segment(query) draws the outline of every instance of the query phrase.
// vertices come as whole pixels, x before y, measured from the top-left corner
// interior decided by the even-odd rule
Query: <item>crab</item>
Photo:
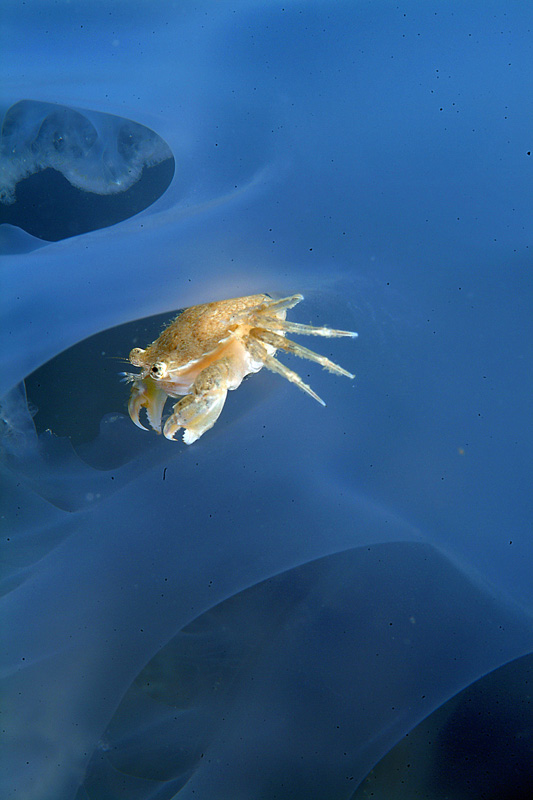
[[[130,364],[140,368],[140,373],[126,373],[124,379],[132,384],[128,408],[131,419],[139,427],[148,430],[139,420],[140,409],[145,408],[148,422],[155,431],[173,441],[179,429],[184,428],[183,440],[189,446],[214,425],[222,411],[228,391],[237,389],[246,375],[258,372],[264,367],[283,376],[323,405],[324,401],[298,375],[275,358],[276,351],[281,350],[318,363],[330,372],[353,379],[354,375],[328,359],[286,338],[286,333],[333,337],[356,337],[357,333],[296,323],[286,320],[286,313],[303,299],[301,293],[275,300],[264,293],[194,306],[186,309],[176,317],[152,344],[145,349],[133,348],[129,355]],[[181,397],[175,404],[162,429],[162,416],[167,397]]]

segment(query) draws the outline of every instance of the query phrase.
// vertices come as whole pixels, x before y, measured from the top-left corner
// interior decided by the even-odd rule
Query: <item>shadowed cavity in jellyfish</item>
[[[136,474],[168,453],[168,444],[146,434],[133,425],[127,412],[129,389],[123,380],[123,368],[129,365],[126,355],[133,345],[155,339],[176,315],[176,311],[132,321],[98,333],[60,353],[28,376],[24,382],[15,387],[0,400],[0,440],[4,463],[13,473],[24,477],[36,492],[58,507],[70,511],[90,506],[131,479]],[[268,380],[267,375],[257,375],[253,381],[246,382],[246,402],[228,404],[224,418],[225,427],[234,425],[242,415],[254,409],[275,391],[277,381]],[[90,370],[79,368],[90,363]],[[218,438],[217,430],[210,435]]]
[[[410,800],[414,797],[441,799],[460,796],[463,800],[478,800],[481,796],[498,800],[530,800],[533,784],[533,734],[531,710],[531,683],[533,675],[533,654],[515,660],[486,675],[449,700],[420,723],[389,752],[379,762],[360,785],[351,800]]]
[[[109,114],[37,101],[23,100],[11,106],[6,112],[2,123],[0,143],[0,222],[16,225],[34,236],[49,241],[55,241],[114,224],[136,214],[149,206],[165,192],[173,178],[175,162],[169,147],[161,137],[149,128],[131,120]]]

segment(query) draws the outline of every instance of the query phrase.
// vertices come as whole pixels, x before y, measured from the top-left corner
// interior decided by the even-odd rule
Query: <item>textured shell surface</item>
[[[160,360],[171,364],[174,370],[200,359],[215,350],[222,341],[229,338],[237,325],[231,321],[235,314],[256,306],[269,299],[265,294],[243,297],[193,306],[183,311],[176,318],[146,350],[143,358],[144,364],[150,364]]]

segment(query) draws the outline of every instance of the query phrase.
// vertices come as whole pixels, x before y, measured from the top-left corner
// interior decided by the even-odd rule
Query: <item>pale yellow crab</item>
[[[276,359],[273,354],[279,349],[316,362],[329,371],[350,378],[354,376],[327,358],[285,338],[286,333],[316,335],[326,337],[357,337],[356,333],[306,325],[286,321],[286,312],[304,298],[300,293],[277,301],[261,294],[193,306],[183,311],[147,349],[134,348],[129,355],[130,363],[142,369],[139,374],[127,373],[125,379],[133,383],[128,406],[131,419],[137,426],[146,430],[139,420],[139,412],[144,406],[150,424],[155,431],[161,432],[162,414],[167,397],[184,396],[173,407],[173,411],[164,424],[163,434],[172,441],[177,430],[184,427],[184,443],[191,444],[214,425],[222,410],[228,390],[236,389],[246,375],[258,372],[264,366],[288,379],[323,405],[323,401],[299,376]]]

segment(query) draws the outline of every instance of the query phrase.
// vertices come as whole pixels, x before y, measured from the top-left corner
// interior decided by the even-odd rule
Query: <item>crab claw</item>
[[[187,395],[174,405],[173,412],[166,421],[163,432],[166,438],[174,440],[175,434],[180,428],[184,428],[183,441],[187,444],[191,444],[199,438],[202,434],[213,426],[218,418],[223,408],[227,393],[226,389],[219,389],[216,391],[200,395],[194,394]]]
[[[150,424],[156,432],[161,433],[161,418],[167,395],[149,376],[143,379],[134,378],[128,405],[128,410],[131,418],[135,425],[144,430],[149,430],[140,422],[139,415],[141,408],[146,408],[147,417]]]

